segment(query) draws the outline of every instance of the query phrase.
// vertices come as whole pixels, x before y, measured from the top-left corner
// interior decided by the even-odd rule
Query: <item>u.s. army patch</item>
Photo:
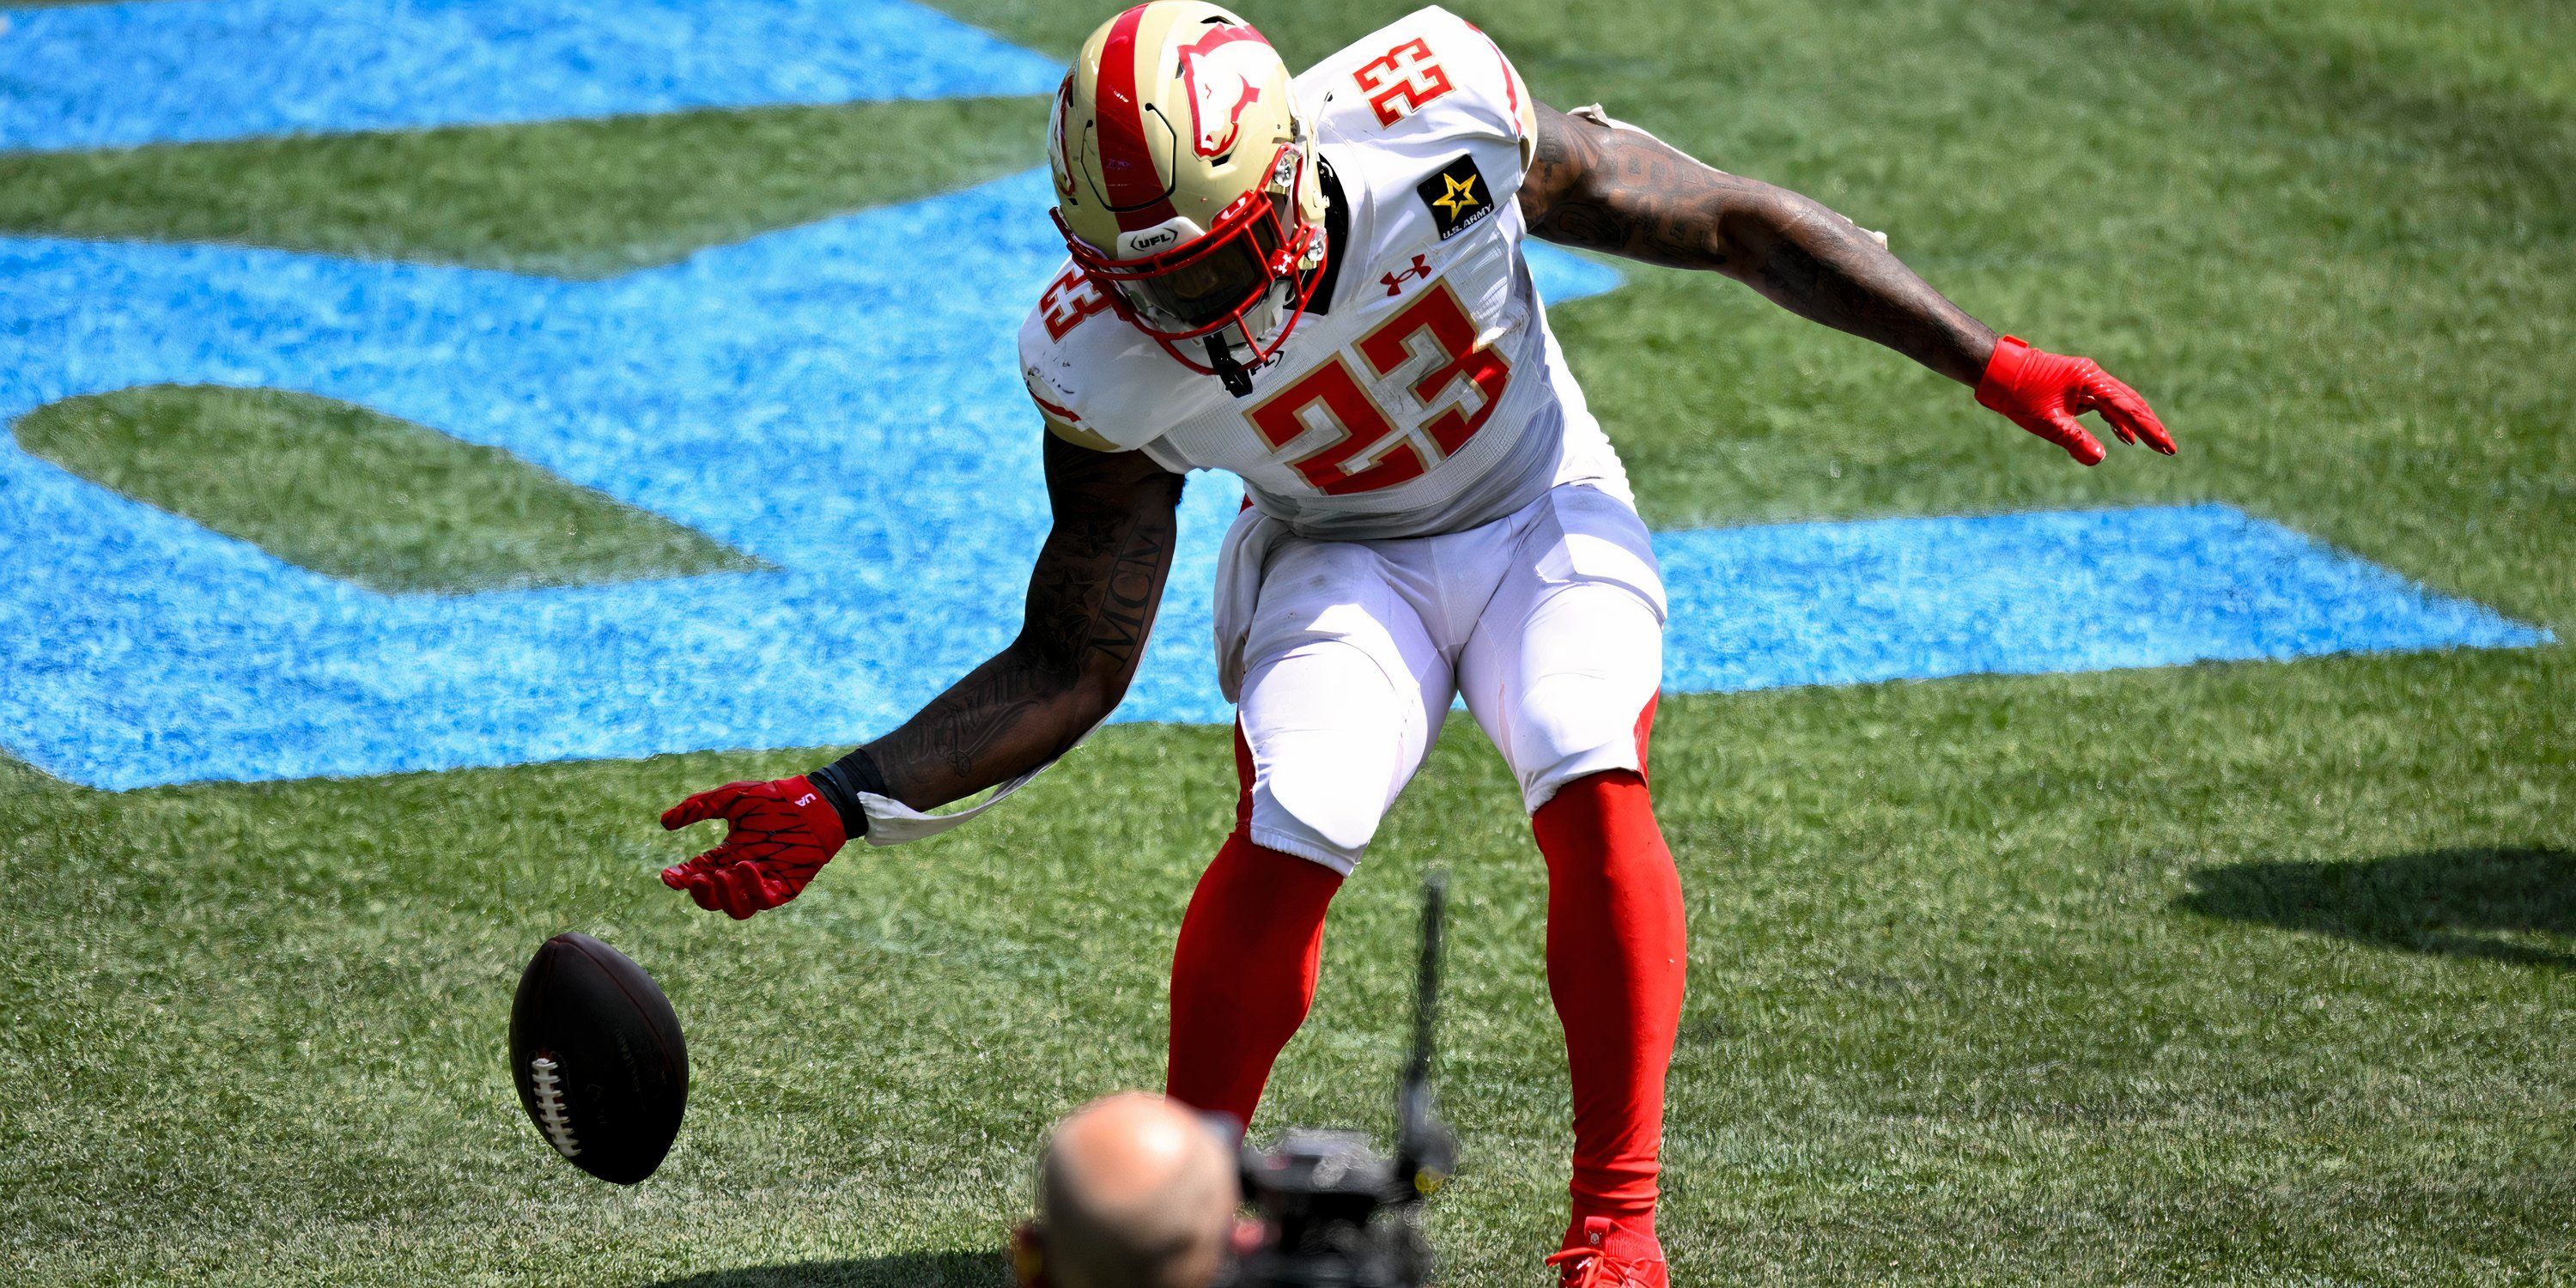
[[[1417,186],[1417,191],[1432,213],[1440,237],[1444,241],[1469,228],[1493,213],[1494,207],[1489,187],[1469,154],[1462,154]]]

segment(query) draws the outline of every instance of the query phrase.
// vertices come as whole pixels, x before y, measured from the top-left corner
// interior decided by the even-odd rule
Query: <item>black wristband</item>
[[[868,827],[867,814],[857,798],[860,793],[891,797],[891,793],[873,757],[862,747],[851,752],[832,764],[810,771],[807,778],[842,818],[846,837],[856,838],[864,835]]]

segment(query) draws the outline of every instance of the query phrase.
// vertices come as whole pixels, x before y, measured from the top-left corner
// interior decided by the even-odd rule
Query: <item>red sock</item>
[[[1170,991],[1171,1018],[1166,1095],[1203,1112],[1224,1113],[1248,1126],[1278,1055],[1306,1018],[1316,989],[1326,912],[1344,877],[1315,862],[1257,845],[1249,839],[1252,769],[1250,750],[1238,726],[1235,753],[1242,786],[1237,827],[1201,878],[1184,919],[1175,953]]]
[[[1606,1252],[1634,1260],[1661,1257],[1654,1233],[1666,1075],[1679,1023],[1686,973],[1685,925],[1679,876],[1653,815],[1644,777],[1621,769],[1566,783],[1533,817],[1533,829],[1550,871],[1547,953],[1550,990],[1565,1031],[1572,1079],[1575,1143],[1568,1247],[1579,1245],[1586,1217],[1607,1217],[1615,1224]]]

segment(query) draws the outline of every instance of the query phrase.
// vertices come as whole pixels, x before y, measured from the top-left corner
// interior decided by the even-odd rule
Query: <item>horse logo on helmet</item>
[[[1238,141],[1242,112],[1261,97],[1261,82],[1277,64],[1277,55],[1253,28],[1240,25],[1211,25],[1199,40],[1179,50],[1182,78],[1191,100],[1195,151],[1200,158],[1217,158],[1231,151]]]

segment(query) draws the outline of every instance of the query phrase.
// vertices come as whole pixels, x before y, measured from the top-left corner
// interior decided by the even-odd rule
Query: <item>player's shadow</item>
[[[2191,892],[2175,900],[2174,907],[2202,914],[2336,936],[2372,945],[2426,953],[2576,970],[2576,955],[2563,946],[2576,938],[2576,853],[2554,848],[2458,848],[2359,861],[2245,863],[2193,872]]]
[[[703,1273],[656,1282],[647,1288],[1006,1288],[1012,1281],[1007,1264],[999,1251],[975,1252],[908,1253],[876,1258],[782,1264]]]

